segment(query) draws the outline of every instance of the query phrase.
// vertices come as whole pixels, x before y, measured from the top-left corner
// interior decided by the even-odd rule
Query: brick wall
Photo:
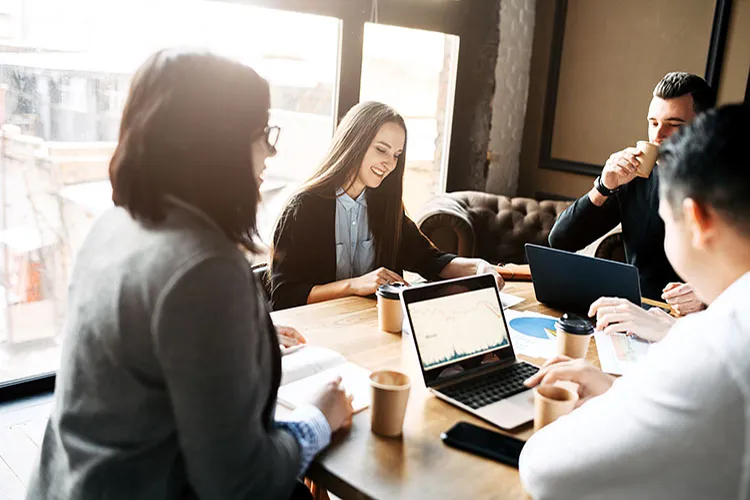
[[[501,0],[500,21],[500,40],[495,74],[496,78],[494,98],[492,105],[492,118],[490,134],[490,162],[486,190],[493,193],[515,196],[518,190],[519,176],[519,162],[523,133],[528,92],[530,64],[534,31],[536,0]]]

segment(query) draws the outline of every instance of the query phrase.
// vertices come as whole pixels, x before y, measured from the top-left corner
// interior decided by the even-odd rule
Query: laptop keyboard
[[[528,389],[522,382],[535,373],[540,369],[527,363],[517,363],[504,369],[493,372],[484,376],[441,389],[440,392],[449,397],[456,400],[473,409],[477,409],[512,396]]]

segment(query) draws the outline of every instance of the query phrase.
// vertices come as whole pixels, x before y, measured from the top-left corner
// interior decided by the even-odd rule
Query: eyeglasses
[[[267,143],[269,147],[275,151],[276,146],[280,135],[281,130],[279,126],[266,126],[263,132]]]

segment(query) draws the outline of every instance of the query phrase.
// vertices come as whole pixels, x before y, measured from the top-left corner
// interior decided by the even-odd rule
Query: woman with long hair
[[[484,273],[494,273],[500,287],[504,284],[494,267],[481,259],[460,258],[440,251],[424,236],[405,213],[402,200],[407,138],[405,121],[393,108],[379,102],[363,102],[353,107],[345,116],[335,132],[331,146],[316,172],[289,201],[278,220],[274,233],[271,264],[271,302],[275,310],[353,295],[367,296],[374,293],[380,284],[403,282],[403,269],[416,272],[428,279],[452,278]]]
[[[302,484],[296,480],[334,432],[351,421],[351,402],[334,380],[284,422],[275,421],[274,412],[281,373],[279,341],[260,288],[242,250],[255,252],[256,218],[260,181],[266,158],[273,155],[277,130],[268,125],[270,101],[269,84],[249,67],[206,52],[171,49],[156,52],[135,73],[122,118],[119,141],[109,167],[115,206],[95,223],[78,254],[71,280],[61,366],[56,379],[55,406],[44,435],[40,463],[30,483],[28,498],[93,499],[224,499],[289,498]]]

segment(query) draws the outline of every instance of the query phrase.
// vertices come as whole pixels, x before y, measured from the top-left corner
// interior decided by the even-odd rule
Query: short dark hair
[[[135,219],[158,223],[166,217],[165,195],[172,195],[202,210],[234,241],[250,251],[256,251],[256,219],[259,191],[252,164],[251,145],[254,138],[260,137],[268,123],[270,100],[269,84],[250,67],[205,51],[186,49],[163,49],[150,56],[134,75],[123,113],[118,144],[111,160],[109,171],[115,205],[125,207]]]
[[[659,167],[661,196],[669,202],[675,214],[680,214],[682,202],[686,197],[711,207],[728,221],[733,223],[743,234],[750,236],[750,165],[747,158],[747,148],[750,141],[750,107],[736,104],[707,111],[687,126],[683,127],[661,145]]]
[[[693,109],[696,113],[700,113],[714,107],[716,99],[716,95],[714,91],[703,78],[694,74],[683,72],[670,72],[663,77],[653,90],[653,96],[667,100],[677,98],[689,94],[693,97]]]

